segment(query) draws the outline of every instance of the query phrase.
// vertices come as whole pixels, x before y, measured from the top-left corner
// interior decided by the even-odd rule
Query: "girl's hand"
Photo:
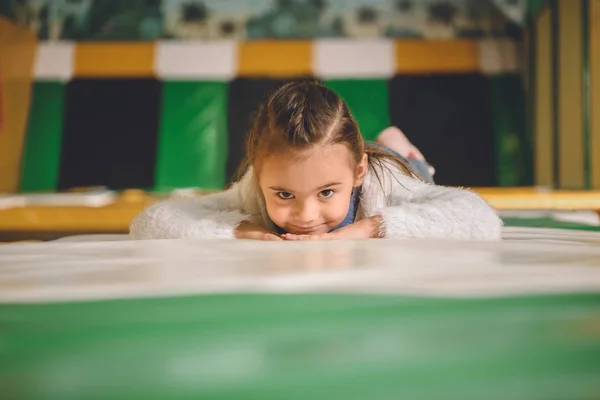
[[[263,228],[246,221],[242,221],[238,226],[234,232],[234,236],[238,239],[260,240],[269,241],[282,241],[283,239],[274,233]]]
[[[365,239],[374,238],[380,238],[380,233],[381,219],[377,216],[363,219],[333,232],[321,234],[309,235],[284,234],[280,236],[285,240],[299,241],[306,240],[310,241],[321,240]]]

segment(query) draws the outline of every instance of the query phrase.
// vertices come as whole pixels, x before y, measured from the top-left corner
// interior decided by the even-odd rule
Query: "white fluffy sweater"
[[[502,222],[495,211],[478,194],[462,189],[428,184],[408,176],[392,166],[379,170],[381,185],[373,171],[369,169],[362,187],[360,204],[356,219],[379,215],[382,220],[381,234],[386,238],[439,238],[469,240],[501,240]],[[185,238],[234,238],[234,231],[239,223],[246,220],[272,230],[274,226],[267,214],[263,197],[250,169],[242,179],[223,192],[192,199],[177,199],[160,202],[150,206],[134,219],[130,226],[130,236],[135,239]]]

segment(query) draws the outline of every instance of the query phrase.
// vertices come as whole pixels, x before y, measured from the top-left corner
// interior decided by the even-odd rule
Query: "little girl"
[[[316,240],[374,238],[436,238],[486,240],[500,240],[502,223],[494,210],[475,193],[461,189],[433,185],[426,167],[419,177],[400,154],[384,146],[364,142],[358,127],[344,101],[330,89],[319,83],[294,81],[285,84],[273,93],[259,110],[247,144],[247,159],[241,171],[240,179],[225,191],[195,199],[170,200],[152,205],[135,218],[130,227],[131,237],[139,239],[174,238],[229,238],[271,240]]]

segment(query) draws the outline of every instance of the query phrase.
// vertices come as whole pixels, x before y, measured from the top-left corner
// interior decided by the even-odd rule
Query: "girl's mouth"
[[[292,233],[301,234],[309,234],[314,232],[322,225],[318,225],[310,227],[303,226],[291,225],[291,226],[295,232]]]

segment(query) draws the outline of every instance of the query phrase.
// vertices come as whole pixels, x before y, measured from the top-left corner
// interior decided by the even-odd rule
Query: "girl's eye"
[[[326,198],[330,198],[334,193],[334,191],[330,189],[326,189],[320,192],[320,196]]]
[[[294,197],[291,193],[287,192],[278,192],[277,195],[280,199],[288,200],[293,198]]]

